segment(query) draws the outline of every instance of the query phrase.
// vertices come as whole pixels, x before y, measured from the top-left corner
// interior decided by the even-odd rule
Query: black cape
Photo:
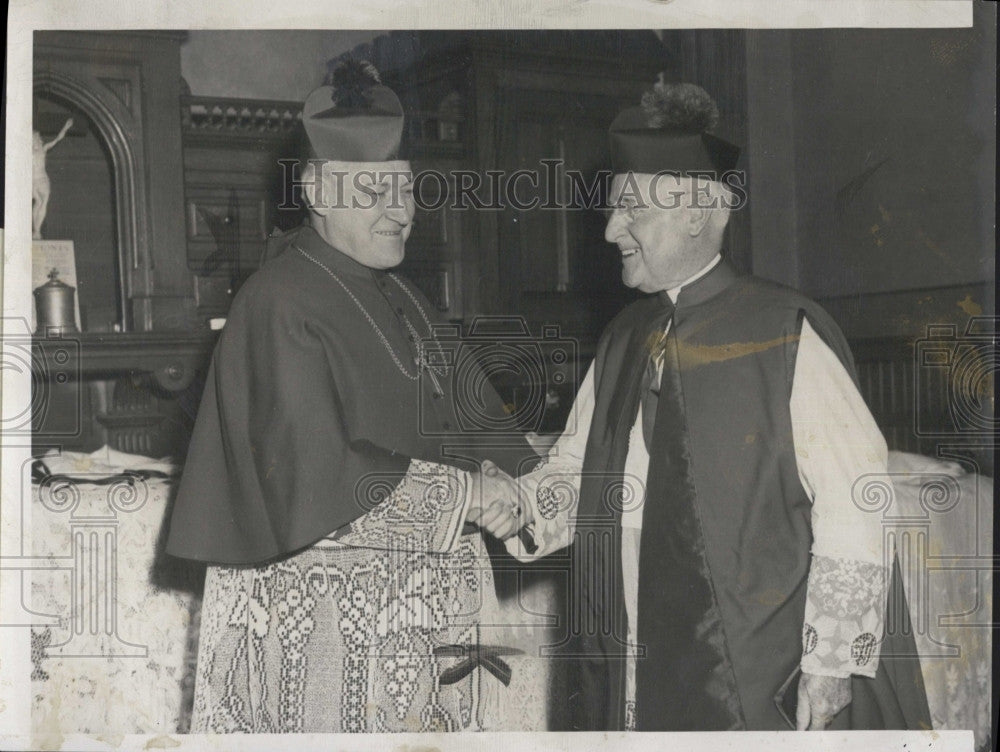
[[[311,544],[362,515],[402,478],[412,459],[442,462],[469,470],[487,456],[510,473],[534,455],[523,439],[496,440],[459,422],[452,392],[453,370],[438,378],[445,395],[437,398],[429,378],[410,379],[395,363],[390,349],[410,376],[416,376],[416,341],[431,335],[420,309],[430,318],[435,310],[413,284],[396,274],[370,269],[331,247],[311,228],[305,226],[278,239],[285,248],[248,279],[235,298],[214,353],[171,520],[166,552],[175,556],[222,564],[254,564],[286,555]],[[480,385],[481,409],[498,416],[504,407],[492,387]],[[327,266],[342,284],[296,249],[296,245]],[[443,340],[442,348],[454,350],[456,342]]]
[[[638,730],[779,730],[788,728],[775,697],[799,666],[811,545],[811,503],[799,480],[789,405],[800,327],[805,317],[853,375],[851,352],[835,323],[819,306],[793,290],[751,277],[739,277],[726,262],[681,291],[674,314],[686,425],[681,436],[691,473],[670,492],[692,496],[686,515],[676,514],[651,551],[653,570],[640,563],[639,585],[674,607],[670,614],[638,612],[638,634],[645,655],[637,661],[637,682],[646,679],[658,694],[654,703],[636,708]],[[648,358],[646,337],[662,306],[653,296],[630,305],[605,329],[594,359],[595,405],[586,451],[573,555],[576,569],[570,624],[580,625],[564,645],[565,710],[556,725],[576,730],[622,729],[625,725],[625,664],[627,629],[622,593],[620,508],[609,502],[622,478],[630,430],[639,402],[638,384]],[[834,728],[929,728],[930,718],[905,600],[894,570],[877,678],[853,677],[854,702],[834,720]],[[698,585],[676,595],[670,579],[689,569],[697,569]],[[702,561],[689,552],[705,551]]]

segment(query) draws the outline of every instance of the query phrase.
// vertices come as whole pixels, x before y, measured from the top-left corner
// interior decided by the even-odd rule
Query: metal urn
[[[75,288],[58,280],[58,269],[52,269],[48,276],[50,281],[34,289],[37,322],[35,336],[59,336],[65,334],[77,333],[78,329],[75,322]]]

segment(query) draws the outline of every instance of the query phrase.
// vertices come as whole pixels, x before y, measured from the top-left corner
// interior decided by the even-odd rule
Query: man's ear
[[[301,172],[300,183],[303,193],[303,197],[310,212],[320,215],[325,214],[330,201],[336,198],[329,195],[331,186],[323,171],[311,160],[306,163]]]
[[[688,232],[691,237],[698,237],[704,232],[711,219],[713,210],[711,207],[699,206],[695,204],[687,207],[687,228]]]

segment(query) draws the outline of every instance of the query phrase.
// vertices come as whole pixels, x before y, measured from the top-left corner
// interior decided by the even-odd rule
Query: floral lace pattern
[[[544,689],[548,685],[547,660],[540,658],[536,646],[547,640],[507,627],[518,613],[502,609],[496,598],[489,556],[479,535],[462,536],[453,553],[392,552],[320,543],[281,562],[256,568],[210,567],[207,579],[193,730],[199,732],[287,733],[292,732],[429,732],[515,729],[543,731],[545,722]],[[520,647],[520,654],[504,657],[514,672],[510,687],[480,668],[455,683],[440,683],[440,676],[463,659],[437,649],[441,646],[482,644]]]
[[[559,509],[558,501],[552,490],[547,486],[539,485],[536,494],[537,509],[542,518],[548,520],[554,519]]]
[[[42,665],[43,661],[46,656],[46,649],[51,644],[52,636],[52,632],[50,628],[46,627],[39,630],[32,628],[30,636],[32,669],[31,678],[32,681],[45,681],[49,679],[49,674],[43,669]]]
[[[858,618],[871,608],[885,593],[886,577],[884,567],[866,562],[817,556],[813,558],[809,579],[809,599],[821,613],[839,619]]]
[[[803,638],[802,670],[809,673],[844,677],[854,674],[873,676],[877,667],[880,639],[883,629],[888,571],[884,566],[862,561],[814,556],[809,576]]]
[[[874,655],[878,642],[876,636],[870,633],[863,633],[854,639],[851,645],[851,657],[855,664],[859,666],[864,666],[868,664]]]
[[[329,539],[339,544],[355,547],[427,551],[444,553],[452,549],[460,534],[470,498],[468,474],[453,467],[435,463],[413,460],[406,473],[390,494],[374,505],[372,509],[332,535]]]
[[[534,519],[527,529],[537,548],[529,552],[525,550],[518,535],[506,541],[508,551],[514,556],[523,560],[545,556],[570,545],[573,535],[574,521],[579,499],[579,473],[563,470],[557,465],[549,465],[550,469],[544,470],[547,463],[542,462],[536,470],[539,474],[531,480],[535,485],[533,496],[535,510]],[[521,479],[531,478],[531,474]],[[530,491],[530,483],[526,486]]]

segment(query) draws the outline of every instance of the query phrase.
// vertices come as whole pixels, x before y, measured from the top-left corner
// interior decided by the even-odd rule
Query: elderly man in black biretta
[[[718,121],[717,107],[697,85],[661,82],[610,125],[614,173],[606,238],[621,259],[623,283],[647,295],[622,311],[603,332],[573,409],[577,428],[558,439],[544,467],[519,479],[533,504],[524,521],[539,548],[530,554],[516,537],[506,541],[511,554],[528,561],[573,543],[573,622],[582,626],[566,650],[567,683],[568,728],[662,730],[930,728],[930,718],[894,553],[884,536],[880,517],[856,502],[857,483],[887,477],[887,445],[857,389],[851,353],[837,325],[817,304],[790,288],[736,272],[725,257],[724,239],[730,212],[738,210],[737,147],[708,132]],[[572,500],[566,501],[568,479],[575,479]]]

